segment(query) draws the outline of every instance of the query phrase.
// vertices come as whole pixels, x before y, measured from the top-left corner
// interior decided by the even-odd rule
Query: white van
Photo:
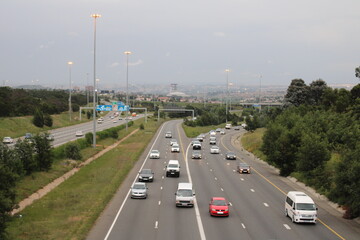
[[[166,177],[173,176],[179,177],[180,175],[180,165],[178,160],[169,160],[168,164],[166,168]]]
[[[184,206],[185,207],[194,207],[195,193],[193,190],[192,183],[178,183],[178,188],[176,194],[175,192],[176,200],[176,207]]]
[[[229,123],[228,122],[225,126],[225,129],[231,129],[232,125]]]
[[[216,137],[212,136],[211,136],[209,140],[209,144],[215,144],[216,146]]]
[[[317,217],[317,208],[313,200],[307,195],[303,192],[295,191],[289,191],[286,198],[285,203],[285,215],[289,217],[292,221],[293,222],[299,223],[301,222],[316,223]]]

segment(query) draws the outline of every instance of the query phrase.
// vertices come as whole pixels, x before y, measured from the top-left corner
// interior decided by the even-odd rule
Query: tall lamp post
[[[71,102],[72,86],[71,71],[71,67],[73,63],[73,62],[70,61],[67,63],[69,67],[69,119],[71,122],[72,118],[72,111]]]
[[[225,68],[226,76],[226,123],[228,120],[228,102],[229,90],[229,86],[228,79],[229,71],[230,71],[228,67],[226,70]]]
[[[102,16],[99,14],[92,14],[91,17],[94,18],[94,52],[93,71],[93,111],[93,146],[95,149],[96,145],[96,106],[95,99],[96,95],[95,91],[96,85],[96,22],[97,18],[99,18]]]
[[[128,118],[129,104],[128,87],[128,65],[129,55],[133,53],[129,51],[125,51],[124,53],[126,56],[126,106],[128,106],[126,110],[126,131],[128,131]]]
[[[98,101],[99,97],[99,81],[101,80],[97,78],[96,81],[96,104],[98,104],[99,100]]]

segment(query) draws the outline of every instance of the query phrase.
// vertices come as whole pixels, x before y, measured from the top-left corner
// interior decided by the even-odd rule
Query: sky
[[[114,89],[126,86],[127,67],[125,51],[131,51],[128,60],[128,85],[151,85],[176,83],[180,86],[187,85],[226,84],[226,79],[237,86],[250,85],[281,85],[288,86],[293,78],[301,78],[308,84],[320,78],[326,81],[328,85],[355,84],[360,82],[355,76],[355,68],[360,66],[360,0],[192,0],[30,0],[1,0],[0,34],[0,85],[14,86],[23,85],[39,85],[58,88],[69,88],[70,78],[73,86],[92,85],[95,78],[99,79],[100,88]],[[94,19],[91,14],[102,14],[96,21],[96,76],[94,77]],[[73,62],[72,66],[67,65],[69,61]],[[230,70],[227,74],[224,69]]]

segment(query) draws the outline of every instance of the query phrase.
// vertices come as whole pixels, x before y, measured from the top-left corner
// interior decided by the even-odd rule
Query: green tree
[[[15,187],[18,176],[8,164],[12,160],[12,156],[10,151],[7,146],[0,143],[0,239],[6,239],[6,230],[7,222],[10,221],[10,216],[9,214],[12,210],[15,204]]]
[[[44,125],[50,127],[52,127],[53,123],[53,119],[52,118],[49,114],[45,114],[44,117]]]
[[[68,144],[67,144],[64,150],[65,152],[66,157],[70,159],[76,160],[80,160],[82,159],[82,155],[81,154],[79,145],[75,143],[70,143]]]
[[[46,137],[45,135],[41,136],[42,135],[36,135],[34,138],[35,159],[35,160],[37,164],[37,169],[41,171],[47,171],[51,168],[53,160],[52,148],[50,144],[50,142]]]
[[[358,68],[355,68],[355,75],[358,79],[359,78],[360,81],[360,67],[356,67]]]
[[[22,163],[23,170],[24,170],[26,175],[28,175],[35,171],[37,169],[37,165],[33,156],[34,151],[33,144],[26,141],[18,140],[15,145],[14,148],[15,155],[17,159],[19,159]]]
[[[326,82],[321,79],[319,79],[317,80],[312,82],[309,86],[309,91],[310,103],[313,104],[319,105],[320,104],[322,99],[322,94],[323,96],[324,92],[328,87],[326,83]]]
[[[306,104],[308,102],[309,92],[309,88],[302,79],[293,79],[291,83],[287,90],[284,101],[286,106],[298,106],[302,104]]]
[[[336,178],[335,177],[336,186],[332,193],[332,195],[338,199],[339,203],[344,205],[348,207],[348,211],[346,214],[351,218],[358,217],[360,214],[360,173],[360,144],[358,144],[354,150],[349,150],[344,154],[343,159],[337,167]]]
[[[41,128],[44,126],[44,117],[42,111],[40,109],[36,109],[35,112],[33,119],[33,121],[32,119],[34,125]]]

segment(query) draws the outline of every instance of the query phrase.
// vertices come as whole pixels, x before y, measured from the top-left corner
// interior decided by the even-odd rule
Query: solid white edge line
[[[155,229],[159,228],[158,227],[158,221],[156,221],[155,224]]]
[[[121,212],[129,196],[130,192],[130,190],[129,190],[124,200],[115,217],[115,218],[112,223],[104,239],[105,240],[107,240]],[[153,144],[150,149],[150,150],[147,155],[140,169],[141,170],[144,166],[148,158],[150,153],[158,139],[162,130],[166,124],[167,123],[163,124]],[[132,185],[136,182],[137,178],[137,176],[136,176],[132,184]]]
[[[244,229],[246,228],[244,224],[242,222],[241,224]]]
[[[195,201],[194,204],[195,212],[198,225],[200,235],[201,239],[202,240],[206,240],[206,238],[203,225],[202,222],[199,209],[197,203],[197,201]],[[191,145],[192,144],[189,144],[186,151],[185,159],[186,169],[188,174],[189,182],[192,183],[192,181],[187,159],[189,149]]]
[[[266,203],[263,203],[265,207],[269,207],[270,206]]]

